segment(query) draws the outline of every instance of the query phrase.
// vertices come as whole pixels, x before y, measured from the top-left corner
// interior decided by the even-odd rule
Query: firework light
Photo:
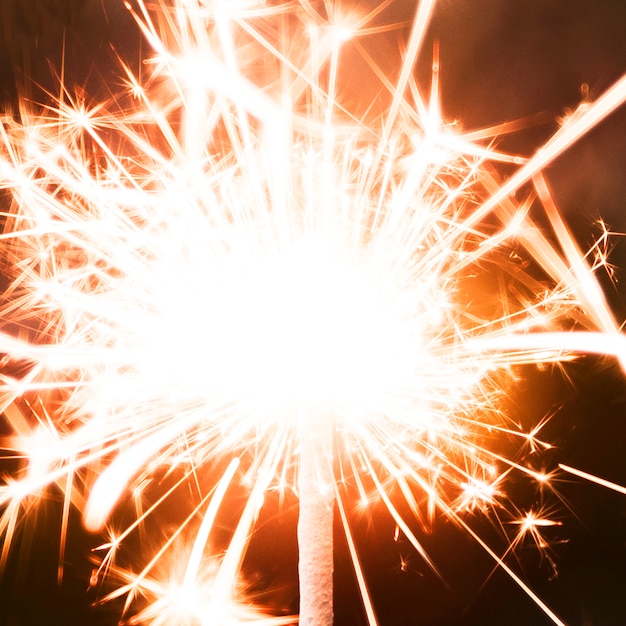
[[[8,197],[2,246],[8,284],[2,302],[2,409],[9,432],[3,442],[13,468],[1,489],[4,564],[8,563],[24,522],[47,497],[63,496],[58,579],[62,578],[74,510],[90,532],[103,534],[90,583],[133,624],[289,624],[298,621],[273,599],[274,587],[254,588],[246,561],[264,524],[298,506],[300,623],[308,626],[333,622],[333,524],[342,530],[367,621],[378,624],[356,533],[360,519],[386,517],[426,571],[441,577],[423,534],[440,518],[463,530],[536,606],[537,614],[558,625],[564,622],[527,584],[516,559],[516,548],[530,542],[551,562],[549,534],[561,521],[543,501],[555,488],[556,465],[544,472],[536,460],[552,445],[544,439],[542,415],[528,424],[507,415],[505,389],[534,366],[563,365],[581,353],[608,354],[626,366],[626,345],[596,276],[607,268],[604,233],[588,255],[581,252],[558,210],[542,170],[626,100],[626,77],[573,111],[532,157],[499,150],[496,137],[524,127],[524,121],[468,133],[443,118],[439,98],[439,53],[424,44],[435,1],[418,4],[401,66],[393,76],[379,67],[363,42],[385,30],[378,18],[390,1],[367,13],[333,3],[182,0],[126,4],[148,49],[140,72],[119,59],[122,93],[94,104],[62,83],[59,97],[40,108],[22,101],[19,114],[3,118],[0,176]],[[345,56],[358,57],[383,94],[373,106],[343,88]],[[506,493],[511,478],[537,488],[536,504],[519,507]],[[474,519],[480,512],[496,521],[507,544],[484,537]],[[623,492],[623,487],[563,463],[559,471]],[[425,89],[414,78],[415,61],[432,56],[432,78]]]

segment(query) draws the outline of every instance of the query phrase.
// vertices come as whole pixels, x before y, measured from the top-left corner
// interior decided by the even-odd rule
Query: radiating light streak
[[[559,464],[559,468],[569,473],[585,479],[623,494],[626,495],[626,487],[623,486],[583,471],[564,464]]]

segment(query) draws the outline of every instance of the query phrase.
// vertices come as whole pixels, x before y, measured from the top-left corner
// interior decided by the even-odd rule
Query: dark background
[[[501,140],[501,147],[529,155],[556,130],[559,118],[577,106],[586,93],[592,101],[626,71],[626,3],[619,0],[440,0],[416,74],[421,85],[429,82],[431,40],[440,39],[442,94],[445,116],[468,130],[543,112],[550,121]],[[435,577],[405,543],[393,541],[394,526],[382,510],[363,520],[357,536],[380,625],[463,626],[542,625],[551,623],[503,572],[493,571],[493,563],[469,537],[442,519],[422,539],[444,576],[445,583]],[[118,0],[2,0],[0,7],[0,99],[5,110],[14,111],[17,93],[41,100],[39,87],[58,93],[54,75],[61,72],[64,41],[66,82],[100,98],[118,90],[113,48],[134,61],[146,52],[131,20]],[[570,626],[619,626],[626,622],[626,496],[563,474],[558,485],[563,501],[555,514],[563,524],[549,531],[559,575],[532,549],[521,548],[517,569],[533,589]],[[626,386],[620,370],[611,360],[585,358],[567,368],[566,376],[550,370],[524,372],[525,380],[512,393],[509,410],[522,418],[538,420],[546,414],[555,414],[543,433],[556,447],[544,461],[549,468],[560,461],[626,485]],[[0,624],[15,626],[82,626],[115,624],[119,605],[89,607],[96,595],[86,591],[90,568],[88,551],[102,540],[84,534],[74,518],[63,585],[56,587],[59,511],[53,496],[50,503],[30,518],[0,584]],[[594,223],[601,217],[617,232],[626,232],[626,111],[624,106],[561,156],[546,172],[557,202],[584,249],[593,243]],[[290,508],[280,521],[270,520],[259,529],[258,540],[265,548],[251,552],[251,569],[263,567],[263,549],[272,554],[273,585],[285,582],[277,600],[295,610],[295,507]],[[348,556],[338,526],[336,568],[336,624],[344,626],[365,624]],[[390,73],[398,64],[396,40],[406,36],[406,26],[371,41],[370,52]],[[604,284],[619,321],[626,317],[623,281],[626,253],[618,238],[611,259],[616,266],[617,287]],[[387,21],[408,22],[415,3],[398,0],[381,18]],[[507,488],[513,502],[529,498],[525,485],[513,482]],[[471,522],[498,546],[498,540],[488,520]]]

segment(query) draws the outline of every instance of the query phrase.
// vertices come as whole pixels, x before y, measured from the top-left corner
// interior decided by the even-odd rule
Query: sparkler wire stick
[[[333,538],[334,480],[332,464],[333,432],[333,422],[320,420],[318,416],[301,416],[299,427],[300,456],[298,485],[299,495],[299,513],[297,530],[299,550],[298,560],[300,601],[299,622],[302,626],[333,626]]]

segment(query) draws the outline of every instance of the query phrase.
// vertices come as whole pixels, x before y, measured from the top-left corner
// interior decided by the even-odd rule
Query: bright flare
[[[411,523],[398,512],[409,507],[421,525],[439,512],[465,528],[557,625],[561,620],[520,580],[504,554],[496,554],[472,529],[462,513],[504,507],[506,475],[519,471],[543,487],[550,481],[524,461],[507,458],[496,440],[515,440],[530,454],[549,446],[538,439],[540,424],[527,430],[502,416],[497,401],[519,365],[566,361],[576,352],[606,352],[626,361],[624,343],[594,276],[603,265],[590,266],[562,223],[540,170],[626,99],[626,78],[569,121],[530,159],[499,153],[489,143],[496,131],[462,136],[440,118],[437,61],[427,100],[410,77],[435,2],[420,2],[399,78],[383,76],[358,40],[384,5],[366,16],[344,15],[329,2],[325,18],[306,0],[275,7],[262,2],[137,0],[128,5],[152,50],[143,79],[121,64],[128,91],[116,101],[91,104],[77,100],[65,85],[59,101],[35,112],[23,102],[20,121],[3,119],[0,174],[12,200],[1,242],[12,281],[1,303],[2,409],[14,433],[3,447],[25,458],[24,468],[1,489],[4,561],[23,509],[53,483],[65,493],[65,521],[70,505],[81,509],[88,529],[103,530],[121,500],[133,500],[136,518],[107,542],[95,579],[108,575],[122,583],[110,597],[128,596],[127,608],[141,624],[291,623],[291,617],[270,617],[250,605],[238,580],[254,524],[269,490],[298,490],[303,512],[310,504],[339,509],[369,622],[376,622],[351,529],[351,501],[382,500],[401,532],[436,572]],[[365,58],[390,94],[389,112],[380,120],[342,93],[341,51],[350,45]],[[147,542],[144,566],[131,570],[114,564],[130,535],[142,538],[170,500],[180,501],[180,493],[194,494],[176,533],[159,547]],[[212,533],[233,482],[249,494],[225,550],[213,549]],[[553,520],[510,510],[519,531],[512,544],[528,533],[542,550]],[[555,232],[549,236],[529,216],[539,208],[538,195]],[[179,545],[194,525],[198,535],[178,560]],[[158,491],[156,477],[166,477],[174,483]],[[160,577],[165,562],[173,562],[171,576]],[[537,191],[519,191],[532,180]]]

